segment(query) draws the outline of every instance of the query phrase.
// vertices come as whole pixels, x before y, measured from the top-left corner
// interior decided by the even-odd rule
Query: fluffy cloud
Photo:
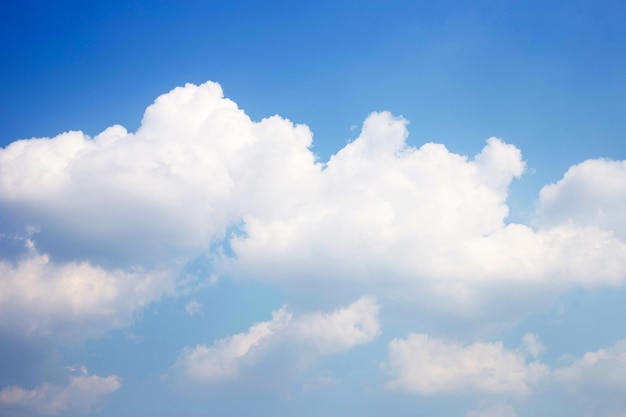
[[[306,176],[319,169],[309,148],[312,136],[308,129],[275,116],[254,124],[231,100],[224,99],[219,84],[207,83],[200,86],[188,85],[161,96],[146,111],[140,129],[134,134],[114,125],[92,139],[80,132],[67,132],[52,138],[20,140],[0,151],[0,249],[7,248],[0,260],[0,286],[5,290],[0,294],[1,326],[23,329],[27,334],[64,332],[92,334],[125,323],[130,314],[172,288],[172,281],[188,261],[205,253],[212,243],[223,238],[229,226],[239,221],[245,211],[281,213],[275,207],[290,210],[289,202],[300,187],[307,186]],[[22,236],[27,233],[43,254],[23,254],[10,248],[8,236]]]
[[[0,261],[0,330],[10,333],[32,336],[52,336],[64,341],[98,335],[107,330],[125,325],[132,317],[133,313],[161,296],[164,290],[172,285],[167,273],[144,273],[139,270],[129,272],[118,270],[109,271],[92,265],[87,262],[74,262],[57,264],[51,261],[48,255],[38,253],[32,246],[28,254],[15,262]]]
[[[427,143],[417,148],[407,145],[407,121],[385,112],[369,115],[358,138],[333,155],[325,165],[318,162],[311,151],[312,135],[308,128],[275,116],[255,122],[226,97],[216,82],[199,85],[187,84],[159,97],[146,111],[140,127],[134,134],[116,125],[91,138],[80,132],[67,132],[55,137],[16,141],[0,151],[0,228],[6,236],[33,231],[39,247],[63,271],[82,264],[108,275],[181,269],[197,256],[208,256],[216,273],[275,281],[295,286],[332,284],[334,291],[348,286],[447,314],[491,320],[529,311],[532,304],[576,286],[621,284],[626,276],[626,247],[622,222],[626,198],[623,162],[587,161],[571,169],[559,183],[545,187],[540,196],[537,227],[506,223],[509,184],[523,173],[525,165],[519,148],[492,137],[479,154],[472,158],[452,153],[441,144]],[[510,303],[498,303],[503,289],[517,296]],[[130,306],[143,306],[148,300],[140,293]],[[133,285],[118,288],[121,299],[124,288],[134,295]],[[20,261],[4,259],[15,266]]]
[[[252,350],[261,346],[262,343],[287,326],[292,315],[283,308],[272,313],[272,320],[258,323],[250,327],[247,332],[234,335],[217,341],[211,346],[199,344],[192,348],[185,348],[174,367],[179,369],[186,377],[195,382],[208,382],[222,380],[234,379],[238,376],[240,364]]]
[[[277,351],[288,349],[292,354],[295,349],[299,358],[298,366],[303,366],[320,356],[346,351],[358,345],[370,342],[380,335],[380,328],[378,317],[379,306],[371,298],[362,298],[346,307],[338,309],[330,313],[319,312],[295,317],[284,307],[272,313],[272,320],[257,323],[249,328],[247,332],[237,334],[217,341],[209,346],[200,344],[192,348],[185,348],[173,367],[173,371],[193,382],[211,382],[238,379],[244,370],[248,370]]]
[[[568,397],[570,402],[575,403],[585,416],[612,417],[621,417],[626,416],[626,340],[620,340],[613,346],[595,351],[585,353],[582,357],[575,359],[569,366],[565,366],[555,370],[551,376],[553,387],[563,390]]]
[[[523,173],[524,163],[519,149],[496,138],[490,138],[481,152],[472,159],[449,152],[443,145],[430,143],[414,148],[406,145],[406,120],[384,113],[374,113],[366,119],[360,136],[333,156],[317,176],[316,188],[303,190],[297,210],[271,217],[249,213],[244,219],[243,233],[230,240],[234,255],[225,271],[291,283],[314,278],[316,285],[323,279],[355,283],[396,299],[419,300],[419,305],[463,317],[504,317],[501,310],[496,314],[485,309],[498,303],[502,289],[517,294],[515,302],[500,306],[502,310],[541,299],[579,285],[590,286],[622,283],[626,275],[626,244],[607,229],[594,224],[559,222],[535,229],[523,224],[505,224],[508,211],[506,200],[510,182]]]
[[[382,365],[391,378],[386,385],[387,389],[398,390],[423,395],[430,395],[481,392],[486,393],[522,395],[530,394],[533,387],[546,380],[550,372],[547,366],[538,362],[527,362],[526,356],[523,352],[506,349],[501,342],[491,343],[478,342],[468,345],[433,338],[425,334],[409,334],[406,339],[395,339],[390,342],[387,361]]]
[[[555,370],[553,374],[553,380],[557,383],[566,388],[569,392],[579,395],[591,392],[609,394],[619,394],[622,398],[626,398],[626,340],[621,340],[610,348],[587,353],[568,366]]]
[[[615,161],[603,159],[596,159],[586,161],[570,168],[561,180],[556,183],[545,186],[540,192],[539,205],[537,212],[537,222],[542,225],[571,224],[583,226],[593,226],[614,232],[621,240],[626,240],[626,161]]]
[[[390,377],[385,388],[423,396],[471,394],[486,397],[527,397],[541,392],[555,402],[574,402],[584,415],[615,417],[624,415],[626,402],[626,340],[619,341],[612,347],[586,353],[581,357],[574,359],[570,365],[551,370],[547,365],[529,358],[535,358],[544,348],[535,335],[528,333],[522,337],[522,345],[516,351],[505,348],[501,342],[464,344],[434,338],[425,334],[409,334],[406,338],[393,340],[389,343],[387,360],[381,365]],[[516,416],[515,410],[505,405],[471,411],[466,417],[499,416]]]
[[[42,415],[58,415],[64,413],[87,413],[93,407],[99,403],[107,396],[120,388],[121,384],[118,377],[114,375],[106,377],[88,374],[83,366],[81,375],[70,376],[67,385],[61,386],[45,383],[30,390],[17,386],[8,387],[0,390],[0,409],[11,410],[17,415],[31,415],[35,414]]]
[[[28,226],[39,229],[37,240],[41,249],[55,257],[93,259],[104,264],[120,266],[151,265],[195,256],[225,234],[227,226],[253,207],[261,213],[274,207],[274,199],[279,199],[281,208],[289,209],[290,195],[307,185],[306,177],[318,169],[309,150],[312,135],[306,126],[296,126],[276,116],[255,123],[231,101],[224,98],[220,85],[210,82],[199,86],[188,84],[158,98],[146,111],[140,129],[135,133],[130,133],[120,126],[112,126],[92,139],[80,132],[68,132],[55,137],[17,141],[0,151],[0,209],[3,213],[1,227],[19,232]]]

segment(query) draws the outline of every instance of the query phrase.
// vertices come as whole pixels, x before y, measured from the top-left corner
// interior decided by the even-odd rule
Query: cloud
[[[506,223],[508,208],[506,201],[511,181],[523,174],[525,165],[519,148],[490,137],[481,152],[472,159],[450,152],[441,144],[427,143],[418,148],[407,146],[407,121],[384,112],[371,114],[365,121],[360,136],[331,157],[323,170],[316,174],[315,188],[302,188],[298,208],[275,217],[252,212],[244,216],[243,232],[229,241],[234,256],[226,261],[225,272],[235,275],[245,275],[293,286],[331,282],[335,292],[342,282],[379,293],[386,297],[459,317],[475,317],[485,321],[507,318],[514,308],[527,312],[539,300],[548,300],[573,287],[622,284],[626,276],[626,244],[610,230],[591,224],[580,225],[560,221],[537,229],[522,224]],[[513,303],[500,304],[502,291],[516,295]],[[491,311],[498,304],[500,311]]]
[[[370,298],[362,298],[348,306],[329,313],[318,312],[294,317],[285,307],[273,312],[271,320],[254,324],[246,332],[233,335],[215,342],[209,346],[201,344],[185,348],[172,368],[173,372],[194,383],[207,383],[241,378],[243,373],[248,372],[278,352],[278,367],[291,366],[306,366],[317,357],[347,351],[356,346],[370,342],[380,335],[380,325],[378,319],[379,306]],[[297,364],[286,364],[294,355],[298,357]]]
[[[552,385],[564,391],[572,403],[582,410],[585,416],[618,417],[626,415],[626,339],[619,341],[611,347],[585,353],[582,357],[576,358],[570,365],[554,370],[551,376]]]
[[[185,348],[174,367],[179,368],[186,377],[195,382],[209,382],[223,380],[234,379],[238,376],[241,362],[252,351],[282,328],[286,327],[292,315],[283,308],[272,313],[272,320],[258,323],[250,327],[247,332],[234,335],[217,341],[211,346],[199,344],[192,348]]]
[[[318,354],[331,354],[348,350],[358,345],[369,343],[380,335],[380,325],[378,317],[379,306],[372,298],[364,297],[344,308],[340,308],[330,313],[317,312],[295,318],[288,329],[287,336],[291,342],[298,341],[308,350],[312,350]]]
[[[185,306],[185,311],[188,315],[192,316],[197,315],[202,315],[202,308],[203,308],[202,304],[201,304],[194,300],[190,300]]]
[[[621,340],[609,349],[602,349],[584,354],[581,358],[576,359],[571,365],[555,370],[553,374],[553,380],[574,394],[579,395],[591,392],[615,393],[619,394],[622,398],[626,398],[626,340]]]
[[[538,362],[527,362],[526,356],[523,352],[506,349],[501,342],[492,343],[478,342],[469,345],[433,338],[425,334],[410,333],[405,339],[394,339],[389,343],[387,360],[382,365],[391,379],[386,383],[386,388],[425,396],[447,394],[483,393],[498,394],[527,395],[531,393],[532,388],[546,380],[550,372],[549,367]]]
[[[53,337],[60,341],[73,341],[99,335],[108,330],[128,324],[134,313],[163,295],[165,290],[173,285],[167,273],[145,273],[140,270],[129,272],[118,270],[108,270],[94,266],[87,262],[56,263],[51,261],[48,255],[40,253],[32,246],[26,255],[14,262],[0,260],[0,329],[11,334],[24,335],[30,337]]]
[[[26,415],[58,415],[64,413],[87,413],[107,396],[120,388],[121,384],[118,377],[114,375],[106,377],[88,374],[83,366],[81,375],[70,376],[67,384],[62,386],[45,383],[30,390],[17,386],[6,387],[0,390],[0,409],[11,410],[20,416],[22,412]]]
[[[410,333],[405,339],[394,339],[389,343],[387,360],[380,366],[388,374],[387,389],[423,396],[450,396],[469,395],[480,398],[501,398],[525,397],[540,394],[556,403],[563,400],[568,403],[574,402],[584,415],[611,417],[623,416],[626,407],[626,340],[621,340],[611,347],[586,353],[582,356],[573,360],[571,364],[551,370],[549,366],[534,359],[544,348],[535,334],[525,333],[520,348],[513,350],[505,348],[501,342],[478,342],[466,344],[435,338],[428,335]],[[469,413],[466,417],[515,416],[515,411],[507,405],[477,409]]]
[[[280,212],[276,207],[290,210],[289,197],[308,185],[307,176],[319,169],[310,150],[312,136],[308,128],[274,116],[255,124],[232,100],[224,99],[219,84],[208,82],[199,86],[188,84],[161,96],[147,109],[138,132],[130,133],[118,124],[91,138],[81,132],[67,132],[55,137],[16,141],[0,151],[0,209],[3,213],[0,226],[18,233],[29,226],[39,229],[37,240],[40,247],[54,258],[95,260],[98,264],[126,267],[138,265],[149,266],[176,261],[185,261],[203,252],[216,240],[223,238],[228,226],[250,210]]]
[[[605,159],[594,159],[585,161],[570,168],[565,174],[563,178],[556,183],[545,186],[540,191],[536,222],[542,226],[560,224],[573,224],[581,226],[593,226],[614,232],[621,240],[626,240],[626,161],[616,161]]]
[[[474,158],[456,154],[440,144],[426,143],[416,148],[407,144],[407,121],[387,112],[373,113],[365,119],[360,136],[333,155],[325,165],[311,152],[312,134],[308,128],[275,115],[255,123],[227,97],[217,83],[209,82],[199,85],[187,84],[159,97],[146,110],[140,128],[132,134],[116,124],[92,138],[80,132],[66,132],[55,137],[19,140],[0,150],[0,228],[5,236],[35,231],[32,238],[59,271],[83,264],[109,275],[145,273],[150,276],[167,269],[173,278],[192,260],[207,257],[216,276],[248,277],[298,288],[325,286],[337,292],[369,293],[437,314],[484,322],[518,317],[576,286],[621,285],[626,277],[626,247],[623,230],[626,195],[623,185],[624,162],[589,160],[570,169],[562,180],[541,190],[536,227],[508,222],[507,198],[511,182],[522,175],[526,166],[519,148],[492,137]],[[130,300],[135,294],[132,285],[117,287],[120,299]],[[139,307],[148,302],[141,292],[129,305]],[[514,295],[508,303],[501,303],[503,290]],[[5,261],[17,265],[16,255],[6,255]]]
[[[545,350],[545,346],[541,343],[536,335],[531,333],[525,333],[522,338],[522,347],[524,352],[531,357],[536,358]]]

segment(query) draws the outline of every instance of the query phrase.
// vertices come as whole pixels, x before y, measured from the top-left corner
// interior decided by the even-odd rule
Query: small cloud
[[[200,315],[201,317],[203,313],[202,308],[203,310],[203,305],[194,300],[191,300],[186,304],[185,309],[186,313],[191,316]]]
[[[523,351],[532,357],[536,358],[545,350],[545,346],[540,342],[538,336],[534,334],[529,333],[525,333],[522,338]]]
[[[550,372],[549,367],[539,362],[527,363],[525,354],[505,348],[501,342],[478,342],[468,345],[434,338],[426,334],[409,334],[406,339],[395,339],[390,342],[387,362],[383,363],[382,367],[387,370],[392,379],[385,385],[389,389],[403,391],[425,396],[454,393],[481,392],[497,394],[508,393],[518,395],[528,395],[533,387],[547,379]]]

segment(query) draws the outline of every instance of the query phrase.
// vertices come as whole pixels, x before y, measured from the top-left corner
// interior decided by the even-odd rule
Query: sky
[[[0,17],[0,416],[260,416],[617,417],[626,416],[626,186],[626,8],[620,1],[399,1],[134,1],[80,2],[10,1]]]

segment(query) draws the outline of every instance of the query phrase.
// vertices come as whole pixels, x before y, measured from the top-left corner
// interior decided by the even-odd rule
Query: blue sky
[[[556,416],[623,416],[626,412],[626,335],[623,326],[626,268],[626,42],[626,7],[618,1],[342,2],[54,2],[31,1],[6,6],[0,21],[0,281],[0,415],[189,416],[331,416],[366,415],[492,417]]]

